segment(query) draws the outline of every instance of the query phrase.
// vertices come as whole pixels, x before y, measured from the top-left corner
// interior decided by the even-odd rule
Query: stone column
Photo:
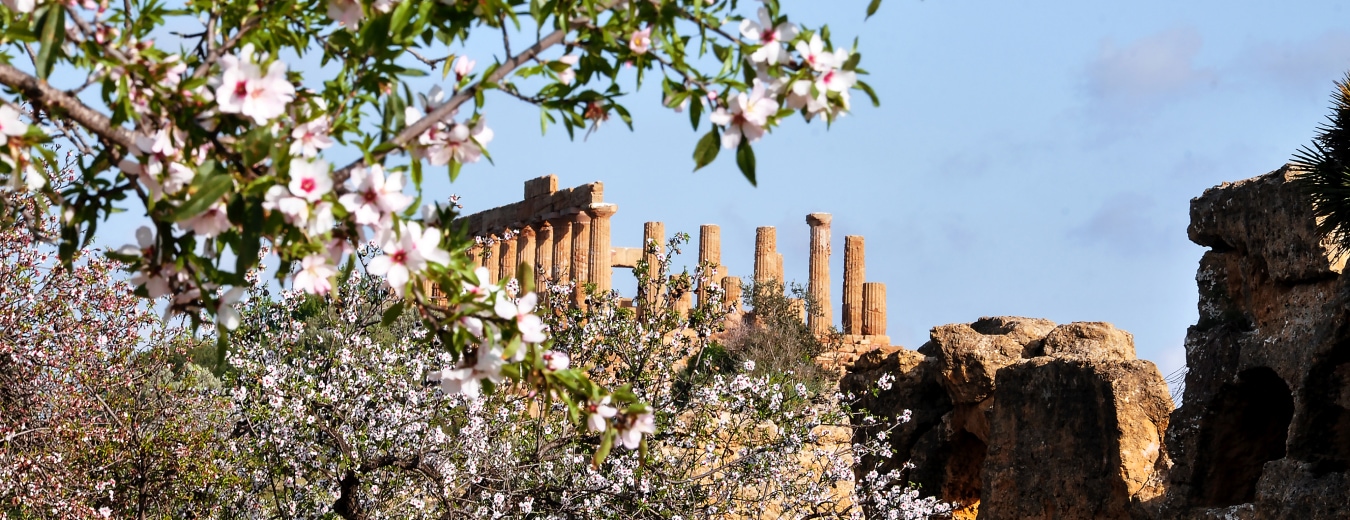
[[[552,279],[553,259],[553,228],[552,224],[546,221],[539,225],[536,237],[536,243],[537,249],[535,270],[537,281],[541,281],[545,278]]]
[[[515,278],[516,269],[518,265],[516,252],[517,240],[513,235],[510,239],[504,238],[499,242],[498,247],[499,256],[498,263],[498,280],[510,280]]]
[[[886,297],[885,284],[872,282],[863,283],[863,304],[864,310],[862,320],[862,335],[886,335]]]
[[[710,265],[715,266],[706,273],[708,279],[705,283],[701,283],[698,288],[698,303],[701,307],[708,301],[707,284],[720,285],[726,271],[721,262],[720,226],[709,224],[700,227],[699,258],[699,265]]]
[[[518,263],[527,265],[533,280],[537,281],[536,257],[537,251],[536,230],[531,226],[528,225],[521,228],[517,241],[517,247],[516,251]]]
[[[782,254],[778,252],[773,253],[774,261],[773,274],[772,278],[776,281],[776,287],[781,293],[784,288],[786,280],[784,269],[784,258]]]
[[[489,278],[492,283],[497,283],[500,279],[500,257],[501,239],[495,235],[489,235],[488,240],[490,241],[490,245],[485,244],[484,248],[487,254],[482,260],[482,266],[488,269]]]
[[[722,279],[721,284],[725,294],[724,305],[731,306],[736,309],[741,308],[741,279],[738,277],[729,276]]]
[[[754,280],[757,285],[764,284],[775,278],[774,274],[776,246],[776,230],[773,226],[758,227],[756,233],[754,268]]]
[[[664,233],[664,224],[660,222],[645,222],[644,227],[644,236],[643,241],[644,259],[647,265],[649,281],[643,289],[643,298],[636,302],[640,313],[656,304],[660,295],[656,293],[662,285],[657,278],[659,256],[664,253],[665,238]],[[654,244],[655,253],[647,253],[648,249]]]
[[[572,236],[571,216],[553,220],[553,229],[552,278],[558,283],[565,283],[571,280]]]
[[[591,217],[584,212],[575,215],[572,225],[572,259],[571,263],[572,280],[575,284],[574,301],[578,304],[584,303],[585,293],[584,284],[592,281],[589,271],[590,266],[591,222]]]
[[[586,213],[591,220],[590,229],[589,271],[590,281],[596,284],[596,289],[599,294],[611,290],[613,271],[611,261],[611,218],[618,210],[617,204],[607,203],[593,204]]]
[[[843,296],[842,307],[842,326],[846,335],[857,335],[862,333],[863,315],[863,286],[865,274],[864,237],[855,235],[845,236]]]
[[[832,302],[830,298],[830,286],[829,261],[831,253],[831,226],[832,216],[827,213],[813,213],[807,215],[806,221],[810,227],[810,242],[808,292],[814,308],[809,309],[808,324],[811,331],[823,334],[833,323],[832,312]]]
[[[682,318],[688,318],[692,305],[692,293],[687,291],[686,291],[674,302],[676,310]]]

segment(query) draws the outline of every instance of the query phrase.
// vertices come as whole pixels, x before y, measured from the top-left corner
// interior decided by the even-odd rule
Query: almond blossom
[[[769,117],[776,113],[779,107],[778,103],[767,96],[762,83],[755,79],[752,92],[748,95],[743,92],[738,93],[728,101],[730,111],[720,106],[710,117],[711,122],[726,127],[721,139],[723,147],[730,149],[738,146],[743,137],[750,142],[755,142],[763,136]]]
[[[649,26],[642,29],[634,31],[630,37],[629,42],[629,47],[632,52],[639,55],[649,52],[652,46],[651,34],[652,28]]]
[[[481,394],[482,381],[486,379],[497,385],[505,379],[500,370],[505,362],[501,348],[485,341],[480,344],[471,366],[467,357],[453,369],[446,369],[430,372],[427,378],[429,382],[439,383],[443,392],[448,395],[461,395],[470,399],[477,399]]]
[[[559,58],[558,61],[567,65],[567,68],[557,73],[557,75],[559,82],[565,85],[569,85],[575,81],[576,75],[575,67],[579,60],[579,56],[569,54]]]
[[[536,293],[529,293],[514,301],[504,293],[500,293],[494,306],[494,310],[498,317],[515,321],[520,332],[522,341],[529,343],[541,343],[547,339],[544,330],[544,322],[536,315],[532,314],[538,301]]]
[[[637,449],[640,445],[643,433],[650,434],[656,433],[655,418],[652,413],[640,413],[633,417],[619,428],[619,440],[624,447],[630,450]]]
[[[428,227],[424,230],[418,222],[404,222],[401,236],[395,236],[392,232],[384,239],[382,247],[385,254],[372,260],[367,268],[370,273],[379,276],[384,276],[396,294],[403,294],[405,286],[413,274],[420,272],[426,268],[429,262],[444,265],[450,262],[449,253],[439,247],[440,231],[433,227]]]
[[[455,73],[457,81],[461,81],[471,73],[476,64],[475,60],[470,59],[466,56],[460,55],[462,56],[457,57],[453,64],[453,72]]]
[[[231,227],[224,201],[217,201],[200,214],[183,221],[180,226],[193,232],[197,235],[205,238],[209,238],[217,236]]]
[[[5,5],[16,12],[25,13],[33,12],[37,4],[37,0],[3,0]]]
[[[823,42],[818,34],[812,34],[811,38],[806,42],[799,41],[794,47],[802,57],[804,62],[813,70],[818,72],[833,69],[841,64],[836,63],[834,54],[825,50]]]
[[[305,257],[302,261],[301,270],[293,276],[293,288],[308,294],[324,295],[332,290],[331,278],[337,274],[337,270],[330,264],[327,257],[321,254],[312,254]]]
[[[542,359],[547,370],[556,371],[567,370],[570,366],[570,359],[567,354],[559,351],[549,350],[542,353]]]
[[[604,396],[599,403],[592,402],[588,404],[586,408],[587,414],[587,426],[589,431],[594,432],[604,432],[607,428],[608,420],[616,415],[618,411],[616,408],[610,405],[611,400],[610,396]]]
[[[290,175],[291,179],[288,186],[291,193],[295,196],[310,202],[315,202],[331,191],[333,183],[328,163],[324,160],[310,161],[296,158],[290,161]]]
[[[479,117],[477,123],[471,128],[464,124],[458,123],[453,125],[448,133],[441,134],[442,140],[433,143],[428,153],[428,158],[433,165],[442,166],[453,162],[461,164],[473,163],[479,161],[484,154],[484,149],[494,136],[494,132],[486,126],[486,117]]]
[[[363,18],[362,6],[358,0],[328,0],[327,13],[330,19],[349,29],[355,29]]]
[[[181,136],[175,131],[161,129],[152,135],[136,135],[135,140],[136,148],[132,149],[130,156],[119,162],[119,169],[129,174],[136,175],[138,180],[150,193],[154,200],[166,195],[175,195],[194,180],[196,172],[182,162],[183,158],[180,150]]]
[[[308,202],[304,199],[293,195],[288,187],[280,185],[274,185],[268,189],[264,196],[263,208],[268,211],[280,211],[288,223],[297,226],[305,226],[309,220],[310,208]]]
[[[798,33],[796,26],[791,23],[785,22],[775,26],[770,18],[767,8],[761,6],[758,11],[759,23],[746,19],[741,21],[740,30],[742,36],[762,46],[750,56],[752,62],[774,65],[788,60],[788,54],[782,44],[795,38]]]
[[[214,95],[221,113],[237,113],[251,118],[260,125],[284,113],[287,105],[294,99],[295,88],[286,78],[287,65],[279,60],[273,61],[268,67],[266,75],[262,74],[260,66],[252,61],[253,48],[251,44],[244,46],[239,55],[228,55],[221,58],[222,74]]]
[[[481,302],[486,302],[487,298],[496,287],[490,280],[490,274],[486,267],[479,266],[474,271],[474,277],[478,283],[463,282],[463,285],[465,293],[472,296],[474,301]],[[481,330],[481,321],[479,327]]]
[[[348,181],[350,191],[339,198],[339,202],[353,215],[354,222],[360,225],[375,226],[389,218],[391,214],[405,210],[412,202],[412,198],[402,193],[404,186],[404,178],[401,172],[386,175],[382,165],[376,164],[369,167],[360,166],[354,169]]]
[[[216,312],[217,322],[228,330],[235,330],[238,326],[240,322],[240,315],[234,306],[245,293],[245,288],[241,287],[234,287],[220,296]]]
[[[141,270],[137,271],[131,279],[132,284],[138,286],[144,286],[149,297],[153,299],[166,295],[170,292],[169,280],[165,272],[168,268],[156,268],[150,264],[156,260],[156,247],[153,230],[146,226],[141,226],[136,230],[137,245],[126,245],[118,249],[119,254],[141,257],[145,263]]]
[[[20,112],[8,104],[0,106],[0,145],[7,145],[9,137],[17,137],[26,134],[29,126],[20,119]]]
[[[290,148],[290,154],[294,156],[303,156],[309,158],[315,157],[319,150],[327,149],[333,145],[334,141],[328,134],[330,122],[327,116],[323,116],[297,126],[291,133],[293,141]]]

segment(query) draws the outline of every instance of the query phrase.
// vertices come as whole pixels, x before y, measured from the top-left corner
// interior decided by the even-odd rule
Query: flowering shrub
[[[0,340],[0,518],[178,518],[212,516],[220,512],[220,493],[236,485],[228,469],[230,457],[219,442],[226,431],[226,403],[212,387],[212,374],[186,364],[176,371],[167,368],[172,357],[181,356],[189,341],[181,327],[164,326],[147,303],[133,296],[119,274],[117,263],[87,251],[78,251],[69,267],[61,264],[50,250],[39,245],[32,237],[55,231],[55,222],[32,206],[41,203],[30,196],[0,194],[21,217],[14,227],[0,229]]]
[[[696,357],[719,337],[726,312],[715,289],[711,304],[684,317],[671,306],[704,272],[669,275],[670,255],[662,255],[658,265],[638,267],[643,295],[658,304],[640,313],[621,304],[615,293],[595,294],[580,308],[572,306],[572,285],[545,283],[539,314],[550,337],[540,358],[518,363],[512,346],[500,347],[490,323],[466,319],[465,330],[484,339],[476,361],[456,360],[412,317],[384,318],[395,301],[385,283],[355,264],[324,299],[288,289],[273,297],[264,285],[255,286],[244,306],[226,384],[240,414],[240,433],[228,443],[245,461],[238,474],[255,490],[242,498],[244,516],[320,516],[332,512],[344,518],[646,518],[759,517],[769,503],[775,515],[787,518],[860,516],[855,504],[873,504],[897,518],[924,518],[944,510],[934,499],[921,500],[893,474],[854,482],[854,453],[881,453],[883,442],[852,445],[841,397],[782,382],[783,373],[754,374],[746,367],[710,375]],[[598,394],[576,406],[553,397],[564,390],[550,381],[511,383],[494,375],[514,369],[526,380],[548,372],[573,385],[601,384],[620,389],[613,396]],[[533,295],[482,281],[465,292],[500,304],[493,311],[508,314],[529,306]],[[647,402],[646,412],[623,406],[623,399]],[[498,388],[489,394],[468,385],[469,380]],[[479,372],[482,378],[460,378],[451,371]],[[687,237],[680,235],[670,243],[673,255]],[[379,258],[374,249],[360,252],[359,259]]]
[[[426,167],[446,168],[453,180],[464,166],[488,157],[495,135],[484,114],[490,100],[508,98],[540,107],[543,123],[593,131],[614,115],[631,126],[621,85],[649,83],[658,74],[666,107],[688,112],[696,130],[708,124],[693,153],[695,169],[713,162],[721,149],[734,149],[738,166],[752,183],[755,179],[754,143],[795,115],[833,121],[850,109],[853,89],[876,99],[863,81],[858,50],[833,45],[828,30],[797,25],[771,0],[747,13],[737,0],[618,1],[282,0],[188,0],[177,6],[151,1],[6,0],[0,12],[0,80],[15,96],[0,101],[0,181],[39,194],[61,210],[60,259],[69,265],[108,214],[124,209],[146,218],[135,243],[110,254],[128,264],[138,296],[170,296],[168,310],[195,319],[212,316],[227,329],[238,326],[235,304],[265,248],[279,259],[278,280],[308,294],[327,295],[355,245],[375,241],[384,254],[367,266],[403,300],[393,313],[411,309],[453,359],[474,358],[480,347],[460,325],[482,307],[458,288],[476,283],[464,238],[441,226],[452,214],[435,205],[417,214]],[[77,152],[74,182],[58,190],[44,174],[59,159],[43,144],[57,140]],[[565,390],[557,396],[573,406],[611,390],[592,385],[567,383],[547,374],[526,381]],[[531,312],[518,307],[516,317],[490,313],[478,318],[502,335],[505,346],[532,334],[518,329]],[[473,387],[498,383],[494,366],[457,366],[442,381]],[[501,59],[483,67],[462,52],[474,35],[502,43]],[[410,79],[440,70],[443,84],[415,97]],[[362,157],[346,165],[334,165],[326,155],[339,146]],[[320,70],[295,71],[297,57],[327,66]],[[538,359],[537,341],[523,340],[529,359]],[[439,287],[449,301],[436,302],[426,287]],[[159,43],[172,31],[180,48]],[[502,378],[523,376],[506,369]]]

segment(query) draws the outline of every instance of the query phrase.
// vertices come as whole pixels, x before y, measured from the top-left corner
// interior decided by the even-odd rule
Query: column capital
[[[533,226],[521,226],[520,230],[518,235],[528,237],[533,237],[537,234]]]
[[[615,214],[618,210],[618,205],[613,203],[595,203],[589,205],[586,209],[585,214],[588,214],[592,218],[608,218]]]
[[[811,226],[830,225],[832,220],[832,215],[828,213],[811,213],[806,216],[806,222]]]

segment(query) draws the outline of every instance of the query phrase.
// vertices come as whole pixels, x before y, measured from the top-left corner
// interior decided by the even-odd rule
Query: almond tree
[[[474,282],[466,237],[445,226],[455,212],[435,206],[422,210],[395,193],[421,200],[424,175],[433,167],[455,178],[464,165],[490,158],[489,145],[496,136],[482,113],[489,101],[538,105],[544,125],[561,125],[570,135],[615,117],[631,126],[626,88],[659,82],[666,106],[688,112],[694,127],[707,129],[693,151],[695,169],[711,163],[725,146],[748,180],[755,182],[754,143],[794,116],[831,121],[850,109],[852,89],[874,97],[860,76],[857,48],[833,45],[827,26],[799,26],[771,0],[762,4],[723,0],[359,0],[189,0],[173,6],[153,0],[6,0],[0,15],[0,82],[7,90],[0,107],[0,175],[9,187],[37,192],[60,211],[59,258],[69,266],[109,214],[127,209],[144,218],[137,242],[109,254],[129,264],[139,297],[168,297],[168,311],[236,325],[234,303],[265,248],[280,261],[279,281],[319,296],[339,288],[334,280],[355,247],[372,242],[384,248],[374,267],[400,299],[389,315],[412,311],[455,362],[448,372],[463,384],[491,388],[498,378],[526,381],[574,406],[607,395],[621,420],[644,422],[649,406],[600,386],[566,381],[539,369],[543,348],[522,336],[519,317],[503,317],[458,288]],[[74,182],[58,190],[44,174],[58,158],[43,144],[56,140],[78,152]],[[481,346],[461,324],[479,313],[502,336]],[[461,50],[474,37],[501,42],[501,55],[469,57]],[[438,72],[445,86],[415,97],[408,79]],[[361,159],[339,166],[325,154],[338,145],[361,154]],[[297,58],[328,65],[333,72],[300,74],[291,67]],[[160,44],[169,32],[179,36],[180,49]],[[428,285],[444,289],[448,300],[433,301]],[[613,428],[603,435],[601,451],[619,437]]]

